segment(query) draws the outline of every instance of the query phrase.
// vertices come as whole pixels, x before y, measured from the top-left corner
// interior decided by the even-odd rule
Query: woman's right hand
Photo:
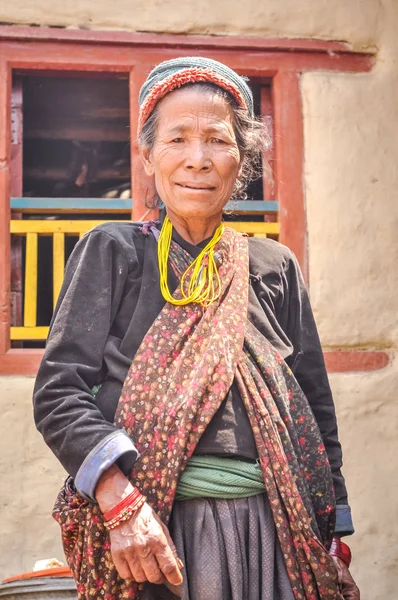
[[[182,583],[181,564],[177,556],[176,550],[167,528],[148,504],[144,503],[130,519],[110,531],[111,554],[116,568],[120,576],[124,579],[132,579],[139,583],[147,581],[158,584],[163,583],[178,586]],[[95,490],[95,495],[100,508],[103,513],[108,511],[115,506],[125,497],[133,491],[133,486],[115,464],[101,475]]]
[[[175,548],[167,529],[150,506],[145,502],[139,510],[134,514],[130,520],[110,531],[111,552],[114,563],[120,576],[124,579],[132,579],[139,583],[147,581],[157,584],[168,583],[178,587],[182,582],[182,577]]]

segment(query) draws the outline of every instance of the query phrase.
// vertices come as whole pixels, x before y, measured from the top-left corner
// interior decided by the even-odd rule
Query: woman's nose
[[[212,164],[209,155],[207,144],[204,144],[199,142],[187,145],[187,154],[185,162],[185,167],[190,170],[209,170]]]

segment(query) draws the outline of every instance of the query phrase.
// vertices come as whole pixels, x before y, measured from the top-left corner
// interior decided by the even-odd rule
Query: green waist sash
[[[230,499],[242,498],[257,495],[263,493],[265,489],[261,468],[258,462],[254,463],[242,461],[237,459],[205,455],[207,456],[192,456],[189,460],[185,469],[180,478],[177,486],[175,500],[184,500],[205,497],[209,498]]]

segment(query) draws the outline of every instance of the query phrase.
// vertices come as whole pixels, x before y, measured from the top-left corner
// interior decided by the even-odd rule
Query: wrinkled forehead
[[[216,89],[210,89],[195,85],[180,88],[171,92],[159,101],[157,108],[157,121],[159,125],[167,122],[169,127],[175,127],[177,123],[180,128],[189,127],[191,122],[196,122],[201,121],[201,124],[210,127],[231,127],[234,120],[234,112],[230,103],[224,95]]]

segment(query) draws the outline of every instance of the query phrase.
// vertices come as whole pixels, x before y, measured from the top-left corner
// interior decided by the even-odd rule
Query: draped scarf
[[[222,288],[220,298],[206,308],[196,304],[178,306],[167,303],[144,338],[133,360],[124,383],[115,417],[115,424],[127,432],[140,453],[129,478],[147,498],[148,502],[166,524],[170,518],[178,480],[204,431],[225,398],[235,379],[252,428],[267,493],[295,600],[341,600],[336,570],[328,551],[335,526],[335,505],[332,476],[321,435],[308,401],[284,360],[247,319],[249,263],[247,238],[227,228],[215,249]],[[66,557],[76,580],[80,600],[98,598],[101,589],[105,599],[138,598],[140,587],[122,580],[118,575],[111,558],[109,538],[99,508],[86,501],[70,486],[65,486],[58,497],[53,514],[61,526]],[[192,261],[191,255],[173,241],[170,250],[170,265],[179,278]],[[174,297],[182,297],[178,289]]]

